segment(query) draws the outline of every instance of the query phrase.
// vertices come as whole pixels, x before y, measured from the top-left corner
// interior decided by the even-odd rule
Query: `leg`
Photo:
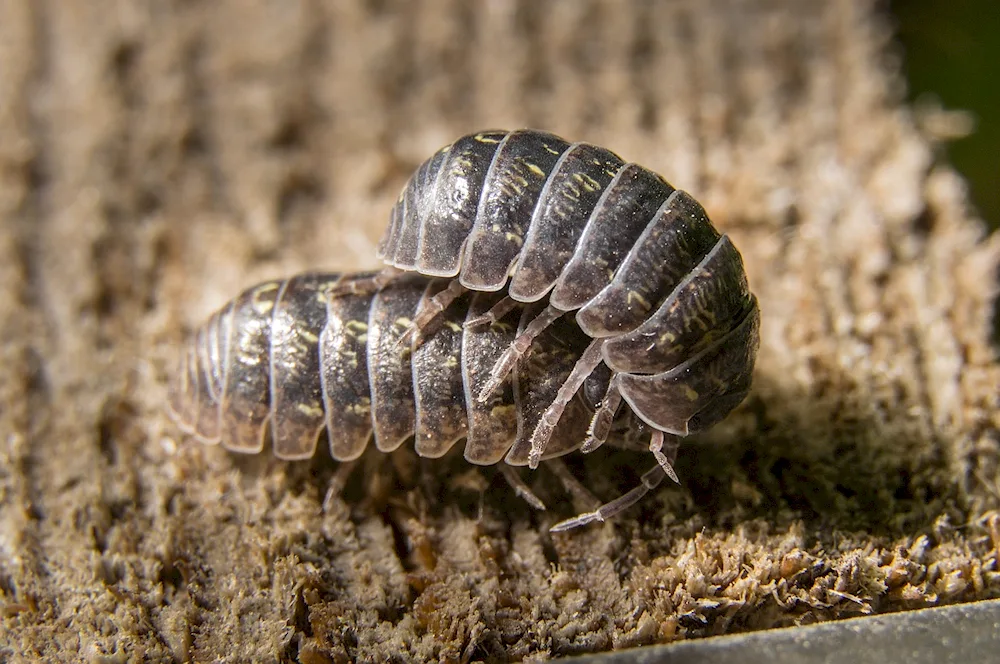
[[[447,287],[430,298],[422,302],[412,321],[406,330],[399,338],[396,343],[397,347],[408,344],[412,339],[419,344],[419,334],[456,299],[466,291],[457,278],[448,283]]]
[[[580,357],[570,374],[557,393],[555,399],[543,413],[531,437],[531,450],[529,454],[529,466],[533,469],[537,468],[541,456],[566,406],[580,388],[586,379],[602,360],[601,349],[604,342],[600,339],[594,339]]]
[[[600,500],[589,491],[570,471],[561,458],[555,458],[547,461],[546,466],[559,478],[567,492],[571,494],[576,499],[592,509],[596,509],[600,504]]]
[[[566,312],[549,305],[530,322],[522,333],[514,340],[493,367],[490,378],[484,385],[477,398],[481,402],[486,402],[492,393],[497,389],[519,360],[529,349],[533,340],[537,336]]]
[[[606,441],[611,429],[613,421],[622,400],[619,388],[616,380],[612,378],[607,391],[592,419],[588,431],[588,437],[581,447],[581,452],[588,453],[593,451],[602,445]]]
[[[659,485],[664,476],[662,468],[658,465],[652,468],[642,475],[640,485],[618,498],[601,506],[595,511],[584,513],[559,523],[550,528],[550,532],[561,532],[585,525],[596,521],[603,522],[638,502],[644,496]]]
[[[487,311],[480,315],[465,321],[464,328],[474,328],[482,326],[492,325],[501,319],[520,303],[508,296],[500,300]]]
[[[546,510],[546,506],[530,489],[518,474],[515,468],[501,461],[499,465],[502,474],[516,494],[526,501],[530,505],[534,508],[541,511]]]
[[[376,292],[404,273],[399,269],[391,267],[385,267],[380,271],[359,279],[342,279],[324,293],[329,299],[348,295],[371,294]]]
[[[662,450],[664,439],[664,432],[654,429],[652,433],[650,442],[649,449],[653,454],[665,474],[672,479],[675,483],[680,484],[679,480],[672,466],[672,462],[676,457],[677,450],[679,445],[676,436],[672,436],[670,447],[668,447],[669,458]]]
[[[322,504],[323,512],[328,513],[332,508],[333,501],[343,490],[349,476],[356,466],[358,461],[343,462],[340,464],[329,481],[326,493]]]

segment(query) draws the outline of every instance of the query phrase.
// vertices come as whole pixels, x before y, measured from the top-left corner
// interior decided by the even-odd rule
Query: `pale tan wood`
[[[988,344],[1000,249],[969,211],[963,183],[918,131],[904,106],[887,24],[867,2],[818,0],[382,2],[158,2],[5,0],[0,9],[0,659],[119,655],[156,660],[380,659],[393,651],[412,659],[553,656],[1000,595],[1000,448],[997,351]],[[405,176],[434,150],[467,130],[530,126],[605,145],[694,193],[742,251],[764,318],[754,394],[729,421],[681,448],[676,465],[683,486],[665,487],[611,524],[549,538],[546,527],[577,512],[543,468],[526,478],[550,509],[535,515],[499,480],[483,491],[460,460],[415,465],[406,452],[356,475],[352,505],[336,500],[321,509],[332,462],[288,464],[200,447],[179,434],[163,415],[165,381],[182,334],[247,284],[301,270],[374,268],[374,246]],[[650,455],[610,457],[636,471],[600,468],[602,448],[577,471],[603,500],[634,484]]]

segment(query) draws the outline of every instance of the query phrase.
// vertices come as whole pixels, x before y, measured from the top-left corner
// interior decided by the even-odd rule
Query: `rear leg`
[[[672,466],[672,462],[675,460],[679,444],[678,440],[676,436],[670,436],[671,440],[667,445],[666,451],[663,450],[665,433],[654,429],[652,433],[649,448],[652,453],[665,474],[672,479],[675,483],[680,484],[678,477]]]
[[[553,401],[543,413],[531,437],[531,448],[528,461],[530,468],[535,469],[537,466],[566,406],[583,384],[587,378],[602,361],[601,349],[604,342],[600,339],[594,339],[584,351],[556,395]]]
[[[449,282],[448,287],[433,296],[422,304],[410,324],[397,341],[397,347],[409,344],[411,340],[419,340],[419,334],[456,299],[466,291],[457,278]],[[400,277],[411,273],[392,267],[386,267],[380,271],[359,279],[343,279],[326,291],[326,297],[333,298],[351,295],[367,295],[375,293]]]
[[[606,441],[613,425],[614,418],[621,403],[622,398],[617,381],[613,378],[609,383],[607,391],[593,417],[588,430],[588,437],[580,449],[582,453],[588,453],[594,451]]]
[[[484,385],[476,399],[481,402],[487,402],[490,396],[503,382],[507,375],[511,372],[518,361],[529,349],[534,339],[566,312],[549,305],[533,319],[504,352],[494,365],[489,379]]]
[[[501,461],[500,466],[501,473],[516,494],[523,499],[536,510],[543,511],[547,509],[545,505],[530,489],[517,472],[515,468]]]
[[[428,326],[433,321],[467,290],[458,279],[451,280],[447,287],[422,303],[416,313],[411,323],[395,343],[397,347],[408,345],[412,341],[418,346],[421,339],[420,335]]]
[[[464,324],[464,328],[475,328],[495,324],[520,303],[509,296],[506,296],[495,304],[486,312],[478,316],[466,320]]]
[[[585,486],[574,476],[561,458],[554,458],[546,461],[546,465],[559,479],[562,483],[566,491],[586,507],[590,509],[596,509],[601,505],[601,501]]]
[[[322,505],[322,509],[324,513],[328,513],[332,510],[334,499],[340,495],[343,491],[351,474],[357,465],[357,460],[352,461],[341,462],[329,481]]]
[[[366,295],[375,293],[399,277],[406,273],[396,268],[390,267],[385,267],[381,271],[372,273],[368,276],[356,279],[341,279],[331,287],[326,290],[325,294],[329,299],[351,295]]]
[[[558,523],[550,528],[550,532],[561,532],[592,523],[596,521],[603,522],[635,504],[650,491],[656,488],[661,482],[664,476],[662,468],[658,465],[652,468],[642,475],[641,484],[627,493],[612,501],[601,506],[594,511],[585,513]]]
[[[676,436],[672,436],[664,449],[664,431],[653,430],[649,447],[659,463],[641,476],[641,484],[615,500],[602,505],[592,512],[584,513],[556,524],[550,528],[550,532],[561,532],[585,525],[596,521],[603,522],[637,503],[650,491],[659,486],[664,476],[669,477],[679,483],[677,476],[672,466],[679,447],[679,442]]]

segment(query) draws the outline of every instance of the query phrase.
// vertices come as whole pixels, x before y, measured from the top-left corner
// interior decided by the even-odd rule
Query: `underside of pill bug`
[[[365,282],[372,274],[349,275],[310,273],[251,287],[214,314],[189,340],[170,391],[170,412],[181,428],[206,443],[245,453],[262,452],[269,432],[275,456],[290,460],[311,458],[325,434],[332,457],[339,462],[357,460],[372,439],[378,450],[389,453],[410,440],[421,457],[438,458],[464,439],[464,457],[474,465],[502,464],[505,476],[535,507],[543,507],[512,470],[529,462],[530,435],[589,345],[589,339],[572,320],[558,321],[538,335],[523,360],[484,401],[472,397],[491,376],[493,364],[533,316],[532,308],[509,312],[490,325],[466,325],[490,310],[503,295],[489,292],[466,293],[450,304],[420,342],[401,343],[417,311],[450,282],[409,274],[375,291],[329,297],[330,290]],[[557,458],[580,448],[587,438],[588,423],[611,379],[607,370],[596,370],[587,376],[582,389],[566,406],[566,414],[555,427],[543,458]],[[659,482],[664,473],[657,466],[636,490],[594,512],[560,524],[562,529],[605,518],[626,507]],[[649,429],[623,408],[613,425],[625,440]],[[669,439],[661,453],[672,459],[676,448]]]
[[[541,130],[485,131],[465,136],[440,150],[420,166],[402,190],[377,253],[390,267],[372,280],[377,286],[401,270],[452,280],[413,321],[409,332],[415,335],[454,298],[467,291],[503,293],[504,297],[480,321],[485,323],[511,308],[538,311],[502,354],[478,398],[488,398],[544,329],[570,313],[591,342],[531,436],[529,463],[533,468],[546,450],[563,407],[595,368],[603,364],[612,372],[609,388],[592,423],[586,451],[601,443],[608,424],[622,400],[653,429],[682,437],[721,421],[748,393],[759,341],[759,309],[749,288],[741,257],[729,238],[716,231],[699,203],[655,173],[594,145],[570,142]]]

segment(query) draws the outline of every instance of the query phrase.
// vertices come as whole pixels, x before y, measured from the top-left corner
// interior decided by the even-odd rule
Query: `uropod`
[[[671,466],[678,438],[705,429],[728,415],[748,394],[759,341],[759,307],[749,289],[741,257],[729,238],[717,232],[696,200],[651,171],[592,144],[568,142],[547,132],[483,131],[460,138],[423,163],[404,187],[377,253],[388,266],[382,272],[351,275],[307,274],[250,288],[209,319],[191,338],[171,393],[171,410],[177,423],[200,438],[238,451],[259,452],[269,426],[276,456],[292,459],[311,456],[325,427],[334,459],[357,459],[373,435],[377,449],[388,452],[412,437],[419,455],[437,458],[464,437],[466,459],[475,464],[498,464],[518,493],[540,506],[512,469],[579,450],[589,453],[610,438],[632,440],[642,432],[657,462],[635,489],[596,510],[556,524],[555,531],[606,519],[632,504],[667,476],[677,479]]]

